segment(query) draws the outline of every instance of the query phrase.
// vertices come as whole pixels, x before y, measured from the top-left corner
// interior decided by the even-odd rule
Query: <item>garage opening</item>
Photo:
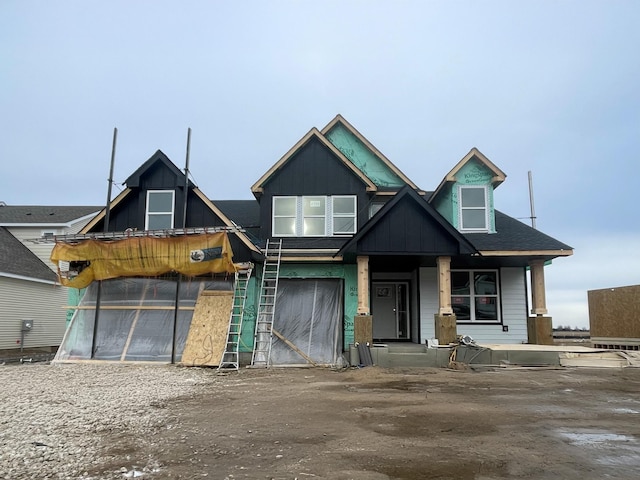
[[[282,338],[274,335],[271,353],[271,365],[291,365],[308,364],[310,359],[315,363],[321,365],[337,365],[341,359],[343,304],[343,282],[339,279],[286,279],[280,278],[278,287],[277,306],[274,316],[273,328],[280,334]]]

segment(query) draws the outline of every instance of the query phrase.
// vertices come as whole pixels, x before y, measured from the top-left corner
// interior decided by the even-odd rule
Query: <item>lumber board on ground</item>
[[[210,291],[202,291],[197,300],[190,328],[180,363],[191,366],[218,366],[223,355],[226,343],[230,316],[233,300],[233,291],[222,291],[218,294],[213,295]]]
[[[274,329],[272,329],[272,333],[275,335],[293,350],[306,360],[306,361],[315,366],[318,364],[313,360],[301,350],[294,344],[282,335],[281,333]]]

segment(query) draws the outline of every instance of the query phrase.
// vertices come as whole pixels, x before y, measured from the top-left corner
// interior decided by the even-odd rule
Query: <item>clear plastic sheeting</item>
[[[280,279],[279,283],[273,327],[277,331],[303,353],[317,364],[336,365],[340,357],[343,286],[342,281],[338,279]],[[309,363],[306,359],[274,334],[270,359],[271,365],[290,365]]]
[[[73,317],[54,361],[89,360],[91,355],[98,288],[102,288],[94,359],[112,361],[145,361],[170,362],[172,353],[176,295],[176,279],[140,278],[121,278],[92,283],[87,289]],[[175,360],[180,361],[191,323],[196,302],[201,290],[233,290],[233,277],[226,279],[190,279],[181,282],[179,292],[179,307],[176,334]]]

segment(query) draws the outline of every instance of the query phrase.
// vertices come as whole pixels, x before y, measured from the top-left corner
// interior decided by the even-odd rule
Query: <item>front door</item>
[[[372,286],[371,311],[373,318],[373,339],[380,340],[409,339],[408,282],[373,282]]]

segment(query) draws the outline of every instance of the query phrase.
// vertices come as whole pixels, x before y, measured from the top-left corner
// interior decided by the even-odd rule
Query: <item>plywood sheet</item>
[[[181,363],[185,365],[196,366],[218,366],[226,344],[226,339],[233,299],[233,291],[205,291],[200,294],[197,300]]]
[[[640,338],[640,290],[640,285],[630,286],[588,291],[589,316],[590,320],[590,332],[592,337],[636,338]]]

